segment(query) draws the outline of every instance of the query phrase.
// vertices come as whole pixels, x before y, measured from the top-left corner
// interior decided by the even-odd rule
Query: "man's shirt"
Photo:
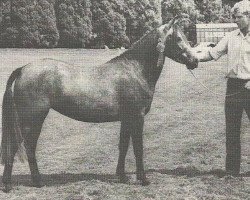
[[[231,32],[223,38],[220,41],[215,47],[210,49],[209,52],[210,54],[213,58],[215,60],[219,59],[222,55],[227,54],[228,66],[228,72],[227,77],[231,78],[248,79],[250,80],[250,33],[249,33],[245,36],[243,35],[239,29],[238,29]]]

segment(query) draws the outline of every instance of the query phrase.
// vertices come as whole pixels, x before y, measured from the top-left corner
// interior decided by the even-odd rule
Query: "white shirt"
[[[210,49],[209,52],[210,54],[213,58],[215,60],[219,59],[222,55],[227,54],[228,66],[228,72],[227,77],[234,78],[245,79],[249,79],[250,81],[250,33],[249,33],[245,36],[243,35],[239,29],[238,29],[231,32],[219,41],[219,42],[215,47]]]

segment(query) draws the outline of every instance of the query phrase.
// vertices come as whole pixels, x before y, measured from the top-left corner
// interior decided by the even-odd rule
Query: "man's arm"
[[[222,38],[216,46],[212,48],[213,47],[197,47],[192,49],[193,52],[195,56],[198,60],[200,62],[204,62],[214,60],[218,60],[221,56],[226,54],[228,49],[228,43],[230,35],[229,33],[228,35]]]

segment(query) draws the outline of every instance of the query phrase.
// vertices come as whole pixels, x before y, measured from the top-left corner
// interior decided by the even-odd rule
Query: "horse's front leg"
[[[131,132],[133,147],[134,152],[136,161],[136,170],[137,180],[139,180],[143,186],[149,185],[150,182],[147,180],[146,175],[144,170],[143,157],[143,131],[144,119],[144,115],[139,115],[137,116],[133,116],[133,120],[131,122],[131,126],[133,129]]]
[[[129,128],[130,124],[128,120],[130,118],[126,118],[121,121],[120,139],[119,144],[119,153],[118,164],[116,169],[116,173],[118,177],[119,175],[120,182],[124,183],[128,180],[125,174],[125,159],[128,149],[130,138],[130,132]]]

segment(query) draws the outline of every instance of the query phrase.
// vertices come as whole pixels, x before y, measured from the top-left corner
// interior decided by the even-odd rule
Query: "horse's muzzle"
[[[189,61],[186,65],[187,69],[191,69],[192,70],[198,67],[198,60],[196,59],[191,60],[193,61]]]

